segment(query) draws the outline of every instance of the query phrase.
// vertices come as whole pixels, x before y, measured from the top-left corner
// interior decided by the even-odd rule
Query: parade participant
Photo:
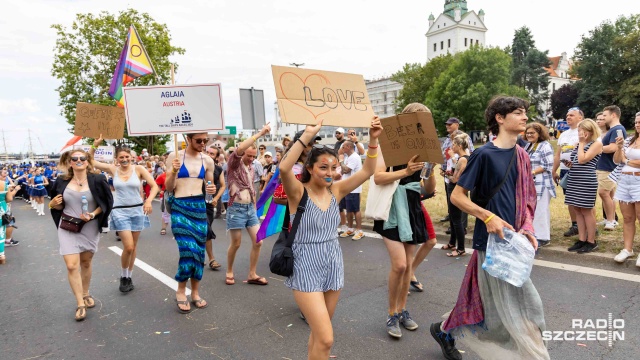
[[[614,171],[616,177],[618,189],[615,194],[615,200],[619,201],[620,206],[623,217],[623,235],[624,247],[614,259],[617,262],[622,263],[629,257],[634,255],[633,248],[633,242],[636,231],[636,220],[640,221],[640,111],[635,115],[635,135],[625,140],[621,137],[616,137],[616,144],[618,149],[614,154],[614,162],[618,164],[618,168]],[[640,268],[640,256],[636,262],[636,266]]]
[[[441,168],[441,174],[444,178],[447,202],[447,206],[450,207],[450,191],[453,187],[448,186],[449,182],[449,175],[453,174],[453,162],[455,159],[450,157],[451,153],[449,151],[452,146],[452,139],[451,135],[459,131],[459,126],[463,123],[458,119],[454,117],[448,119],[445,123],[445,127],[447,132],[447,136],[443,142],[441,148],[445,162]],[[470,137],[469,138],[469,152],[474,152],[474,147]],[[465,230],[467,226],[467,216],[465,213],[463,227]],[[449,214],[439,221],[442,222],[449,222]],[[448,214],[452,210],[448,209]],[[444,250],[449,249],[445,247]]]
[[[214,172],[213,176],[214,180],[214,184],[216,188],[216,192],[211,202],[212,203],[206,203],[206,208],[208,224],[207,239],[205,248],[209,260],[208,265],[211,270],[217,270],[222,266],[215,259],[213,252],[212,241],[217,238],[212,229],[212,224],[215,217],[215,210],[225,187],[225,182],[222,168],[217,163],[217,159],[219,155],[219,149],[213,146],[212,146],[207,149],[207,153],[214,163]]]
[[[613,155],[618,148],[615,142],[619,132],[626,139],[626,129],[620,123],[621,111],[619,107],[615,105],[611,105],[603,108],[603,115],[605,123],[609,130],[600,138],[603,146],[602,153],[596,167],[596,172],[598,180],[598,195],[602,201],[605,218],[604,230],[610,231],[615,229],[618,224],[616,220],[616,205],[613,199],[616,189],[616,183],[609,178],[609,174],[617,167],[613,160]]]
[[[453,174],[449,176],[448,193],[452,192],[465,169],[469,158],[469,137],[466,133],[462,132],[452,138],[452,145],[450,151],[450,158],[453,159]],[[462,256],[466,254],[465,247],[465,237],[464,214],[455,204],[450,204],[449,210],[450,226],[451,232],[449,242],[446,247],[450,249],[455,249],[451,253],[447,253],[447,256],[452,257]],[[452,133],[456,134],[457,132]]]
[[[47,196],[47,192],[45,188],[49,183],[48,179],[43,175],[41,169],[37,168],[34,173],[34,177],[30,178],[30,185],[32,189],[31,194],[35,202],[36,209],[38,216],[44,216],[44,197]]]
[[[562,132],[558,138],[557,144],[557,148],[554,155],[554,165],[552,171],[553,179],[557,184],[570,171],[566,164],[571,162],[570,157],[573,150],[579,142],[577,125],[584,119],[584,113],[577,107],[573,107],[568,110],[566,117],[566,122],[570,129]],[[573,207],[568,207],[568,211],[571,219],[571,226],[563,235],[566,237],[570,237],[578,234],[578,229],[575,212],[573,211]],[[563,188],[563,192],[566,196],[566,189]],[[558,168],[560,169],[560,173],[557,172]]]
[[[260,162],[260,164],[264,167],[266,164],[265,155],[266,151],[266,147],[264,144],[260,144],[258,148],[259,152],[259,154],[256,160]]]
[[[155,180],[155,181],[160,190],[161,212],[161,228],[160,235],[166,235],[166,230],[168,225],[170,221],[170,215],[165,207],[165,199],[164,199],[166,187],[165,185],[166,179],[166,172],[161,173]]]
[[[52,189],[49,207],[55,224],[58,229],[58,237],[60,245],[60,253],[63,257],[67,268],[69,284],[77,302],[77,307],[74,318],[78,321],[84,320],[87,314],[87,308],[95,308],[95,301],[89,292],[89,288],[92,274],[92,259],[97,250],[101,229],[108,226],[108,218],[113,206],[113,198],[106,179],[103,175],[93,174],[86,171],[93,166],[92,155],[82,150],[72,150],[63,154],[60,159],[60,168],[65,170],[65,174],[59,177]],[[82,229],[77,232],[66,230],[61,224],[63,216],[82,219]]]
[[[350,141],[354,146],[354,150],[357,155],[361,155],[364,154],[364,148],[363,143],[359,142],[357,134],[355,129],[351,128],[347,130],[347,138],[346,140]],[[341,147],[338,151],[338,155],[343,155],[345,151],[342,146]],[[344,141],[341,143],[344,144]]]
[[[4,180],[0,182],[0,218],[7,213],[11,214],[10,203],[12,202],[15,195],[20,189],[20,187],[11,185],[9,181]],[[0,265],[6,263],[5,246],[13,246],[18,244],[18,242],[12,243],[10,234],[8,229],[12,229],[10,224],[2,225],[0,222]],[[6,169],[1,171],[6,175]]]
[[[564,203],[569,206],[575,214],[578,228],[578,240],[567,250],[582,253],[594,251],[599,247],[596,241],[596,222],[593,210],[595,206],[598,187],[598,180],[596,172],[596,166],[602,153],[603,143],[598,140],[600,133],[598,126],[593,120],[584,120],[578,125],[579,143],[571,153],[570,162],[566,162],[569,169]]]
[[[272,152],[265,152],[263,156],[264,158],[263,171],[263,175],[260,181],[260,192],[262,192],[264,186],[268,183],[276,169],[277,165],[273,161]]]
[[[108,164],[97,161],[92,162],[96,169],[106,172],[113,177],[113,186],[115,190],[113,210],[110,219],[110,230],[117,231],[123,245],[123,250],[121,256],[121,266],[119,290],[126,293],[134,289],[132,281],[132,274],[137,253],[137,246],[140,232],[150,226],[148,215],[152,214],[152,202],[158,192],[158,187],[150,173],[143,166],[132,164],[133,158],[128,148],[118,148],[115,153],[116,159],[119,165]],[[149,196],[143,201],[140,191],[143,179],[149,187]],[[92,156],[103,140],[101,135],[93,144],[90,151]]]
[[[270,125],[266,124],[259,133],[243,141],[228,158],[228,179],[229,197],[226,226],[230,236],[230,243],[227,255],[228,262],[225,282],[228,286],[235,284],[235,280],[233,268],[236,254],[240,246],[242,237],[242,229],[246,229],[250,237],[251,246],[250,263],[247,283],[257,285],[267,285],[268,281],[263,277],[259,276],[256,272],[262,241],[258,242],[256,236],[260,224],[257,216],[255,204],[257,200],[254,188],[254,162],[257,151],[255,142],[270,131]]]
[[[421,207],[420,171],[424,167],[424,163],[417,161],[418,155],[408,154],[412,156],[406,165],[395,166],[391,168],[385,167],[384,162],[379,162],[373,179],[377,185],[385,185],[400,180],[392,199],[388,221],[376,220],[372,229],[382,237],[390,258],[390,267],[388,279],[388,314],[386,322],[386,328],[388,335],[399,339],[402,335],[400,323],[408,330],[416,330],[419,326],[411,317],[406,308],[406,302],[412,274],[412,265],[417,245],[425,243],[429,237],[427,233],[425,217]],[[401,113],[431,112],[426,106],[418,103],[408,104]]]
[[[437,243],[436,232],[431,217],[421,201],[422,210],[424,214],[426,228],[428,237],[427,241],[419,246],[415,254],[412,264],[410,286],[415,290],[419,292],[424,292],[424,285],[417,279],[415,274],[419,266],[425,259],[433,248]],[[421,180],[425,196],[421,196],[421,200],[432,198],[435,196],[436,186],[436,178],[433,170],[437,164],[431,163],[432,170],[427,179],[423,179]]]
[[[463,342],[466,349],[471,350],[483,359],[549,359],[549,355],[542,338],[542,333],[545,329],[544,313],[540,297],[531,280],[527,280],[522,287],[517,287],[490,275],[481,268],[485,258],[488,234],[495,234],[503,239],[503,228],[513,229],[525,235],[536,249],[537,245],[532,224],[536,203],[536,192],[526,151],[516,145],[518,134],[525,130],[529,105],[526,101],[515,97],[498,96],[492,99],[485,112],[488,129],[498,137],[472,153],[467,166],[450,197],[454,205],[476,218],[473,240],[474,251],[467,268],[456,304],[446,321],[431,324],[430,333],[440,346],[446,359],[463,359],[455,344],[456,340]],[[501,183],[500,187],[484,208],[473,203],[466,194],[474,188],[485,199]]]
[[[178,309],[181,313],[189,313],[191,308],[186,295],[186,281],[191,280],[192,302],[197,309],[207,308],[208,304],[200,295],[199,290],[200,282],[202,278],[205,258],[205,248],[207,236],[207,221],[205,195],[203,191],[203,181],[210,184],[205,187],[206,194],[213,194],[217,191],[214,182],[214,163],[211,158],[202,154],[208,141],[208,133],[192,133],[186,135],[187,145],[185,150],[178,153],[170,153],[166,162],[172,165],[172,169],[168,173],[165,184],[168,191],[173,192],[173,197],[168,200],[171,207],[171,228],[177,243],[180,257],[175,278],[179,283],[176,298]]]
[[[352,240],[356,241],[361,239],[364,235],[362,228],[362,217],[360,209],[360,198],[362,190],[361,186],[356,188],[349,194],[344,197],[344,203],[346,211],[347,221],[347,230],[339,235],[341,238],[352,237]],[[362,169],[362,161],[360,157],[356,152],[356,145],[350,140],[348,140],[343,143],[341,149],[344,155],[344,160],[340,162],[342,176],[341,179],[345,180]],[[353,227],[354,219],[356,224],[355,230]]]
[[[332,148],[322,145],[314,145],[308,154],[303,171],[301,182],[297,180],[292,170],[294,165],[299,157],[312,141],[321,128],[322,120],[314,126],[308,126],[300,138],[294,142],[282,161],[280,167],[282,183],[287,194],[289,208],[293,213],[300,205],[305,207],[292,247],[294,259],[293,274],[286,279],[285,285],[293,290],[294,299],[305,316],[311,330],[308,342],[308,359],[328,359],[334,336],[331,322],[344,281],[344,266],[336,229],[339,222],[338,201],[373,175],[375,169],[378,143],[377,139],[383,130],[377,117],[372,120],[369,148],[363,169],[348,179],[333,183],[333,176],[338,166],[337,155]],[[305,191],[309,194],[306,204],[299,204]],[[291,220],[296,216],[292,213]]]
[[[291,140],[288,136],[285,136],[282,141],[282,145],[285,149],[289,147]]]

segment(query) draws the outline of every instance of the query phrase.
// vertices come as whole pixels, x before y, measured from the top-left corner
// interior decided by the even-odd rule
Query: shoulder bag
[[[517,148],[514,148],[514,152],[503,179],[497,186],[493,188],[490,194],[486,197],[482,196],[479,192],[477,187],[472,190],[470,196],[471,201],[482,208],[486,208],[489,202],[497,192],[498,192],[505,182],[515,162],[517,155]]]
[[[70,216],[62,213],[61,217],[61,221],[59,227],[70,232],[75,233],[79,233],[83,227],[86,222],[82,219]]]
[[[371,176],[369,180],[369,186],[365,211],[365,217],[374,219],[375,220],[382,220],[387,221],[388,219],[393,196],[399,184],[400,179],[388,184],[382,185],[377,185],[374,180],[374,176]],[[391,167],[391,171],[393,171],[393,167]]]
[[[292,225],[290,231],[282,230],[279,236],[273,247],[269,264],[270,270],[272,273],[283,276],[289,276],[293,274],[293,269],[294,259],[292,250],[292,246],[302,215],[306,209],[306,207],[308,196],[306,188],[305,188],[301,199]],[[289,221],[289,219],[285,218],[285,223]]]

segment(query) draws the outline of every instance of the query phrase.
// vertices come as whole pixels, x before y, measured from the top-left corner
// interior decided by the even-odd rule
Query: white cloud
[[[37,100],[29,98],[23,98],[19,99],[0,99],[0,114],[5,115],[13,115],[21,113],[34,113],[40,111]]]

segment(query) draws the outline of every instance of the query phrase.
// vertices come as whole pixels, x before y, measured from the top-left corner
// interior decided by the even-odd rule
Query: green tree
[[[124,45],[129,26],[134,24],[157,73],[141,77],[128,84],[128,86],[161,85],[170,83],[170,64],[169,57],[176,54],[184,54],[185,50],[171,45],[171,38],[167,25],[156,22],[148,13],[140,13],[132,8],[115,15],[104,11],[98,14],[76,14],[76,18],[69,29],[59,23],[51,26],[56,32],[57,37],[51,74],[62,82],[56,90],[59,94],[59,104],[62,108],[61,114],[71,126],[69,131],[74,132],[76,102],[86,102],[104,105],[115,106],[115,101],[107,94],[117,62]],[[117,143],[131,146],[139,153],[143,147],[158,154],[166,151],[165,143],[169,140],[170,135],[165,136],[127,137]]]
[[[579,96],[578,88],[574,84],[570,83],[562,86],[555,91],[550,97],[551,101],[551,106],[552,114],[553,118],[558,119],[564,119],[564,118],[568,111],[568,109],[576,105]]]
[[[408,63],[404,65],[403,69],[393,74],[391,79],[404,85],[396,101],[396,108],[398,113],[407,105],[415,102],[422,103],[438,77],[442,73],[448,68],[453,58],[452,54],[447,54],[435,58],[425,64],[416,63],[410,64]]]
[[[550,67],[551,63],[548,57],[548,51],[542,52],[535,47],[535,42],[531,33],[528,27],[524,26],[516,31],[511,48],[512,62],[512,74],[511,83],[529,91],[531,103],[535,108],[537,115],[542,115],[542,110],[540,106],[549,99],[549,95],[548,88],[550,79],[549,78],[549,73],[544,69]]]
[[[621,120],[625,126],[630,127],[636,110],[640,108],[640,62],[637,55],[639,49],[638,40],[640,40],[640,15],[632,15],[628,17],[621,16],[615,22],[605,21],[582,38],[576,49],[574,59],[575,63],[572,74],[580,79],[576,83],[579,93],[579,97],[577,103],[587,116],[592,116],[606,106],[614,104],[621,108],[623,115]]]
[[[469,50],[455,55],[449,67],[438,78],[426,97],[425,104],[432,110],[436,126],[440,134],[444,134],[445,128],[444,123],[450,117],[456,117],[463,121],[465,129],[470,130],[486,129],[486,123],[484,119],[484,112],[489,101],[493,97],[500,94],[520,97],[528,100],[528,94],[526,90],[510,84],[511,57],[501,49],[473,46]]]

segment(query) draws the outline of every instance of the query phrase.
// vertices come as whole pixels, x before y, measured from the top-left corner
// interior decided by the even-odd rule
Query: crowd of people
[[[153,199],[161,199],[161,236],[167,235],[169,225],[178,248],[176,305],[181,314],[209,306],[199,291],[205,266],[219,271],[223,266],[214,255],[212,221],[223,217],[230,240],[226,258],[225,284],[236,284],[235,258],[246,230],[250,244],[250,262],[245,282],[254,285],[268,285],[267,279],[256,272],[263,242],[256,237],[263,217],[257,213],[256,204],[272,181],[278,182],[272,201],[287,206],[287,217],[282,230],[287,231],[298,207],[305,208],[293,245],[294,271],[285,282],[311,331],[308,344],[309,358],[327,358],[333,342],[332,319],[344,281],[344,266],[338,238],[362,239],[361,185],[370,178],[379,186],[397,183],[387,220],[374,220],[373,231],[381,236],[389,256],[387,333],[394,338],[402,338],[402,329],[413,331],[419,328],[407,309],[408,290],[424,291],[415,271],[437,243],[434,226],[423,200],[434,196],[437,178],[434,164],[426,164],[408,153],[406,165],[386,167],[377,140],[383,129],[377,117],[372,120],[366,147],[352,129],[337,128],[335,145],[319,145],[322,120],[276,145],[273,154],[259,139],[270,132],[269,124],[236,146],[226,149],[208,145],[207,133],[186,134],[186,149],[153,156],[144,149],[140,156],[126,148],[117,148],[113,163],[97,162],[92,155],[103,139],[97,138],[89,151],[70,149],[55,163],[27,163],[4,166],[0,172],[0,214],[3,220],[0,235],[0,265],[6,261],[5,248],[20,244],[12,237],[17,225],[9,204],[18,196],[31,205],[39,216],[45,215],[45,196],[56,227],[62,255],[76,302],[75,320],[82,321],[96,304],[90,292],[92,261],[103,229],[114,231],[122,244],[119,291],[126,293],[134,290],[132,276],[140,232],[149,227]],[[640,214],[640,112],[635,115],[635,134],[629,136],[619,121],[622,115],[617,105],[607,106],[591,120],[578,108],[570,108],[565,118],[570,129],[561,133],[554,149],[546,126],[527,120],[527,101],[512,97],[495,97],[484,113],[492,140],[476,150],[457,117],[446,120],[447,135],[442,145],[444,161],[440,168],[446,191],[450,239],[442,248],[452,258],[466,255],[467,215],[476,217],[472,238],[473,251],[457,302],[444,321],[431,324],[430,332],[448,359],[462,359],[454,343],[460,339],[481,356],[509,358],[550,358],[539,332],[545,329],[541,300],[530,279],[519,289],[482,271],[489,233],[501,235],[504,227],[526,235],[535,249],[549,245],[552,241],[550,204],[557,195],[556,186],[561,186],[571,224],[564,237],[578,236],[568,251],[584,254],[598,249],[598,225],[605,231],[617,228],[617,207],[622,215],[624,247],[613,260],[620,263],[634,255],[633,241]],[[597,195],[603,200],[603,221],[598,224],[594,210]],[[431,112],[425,105],[409,104],[402,113]],[[191,300],[185,295],[188,281],[191,286]]]

